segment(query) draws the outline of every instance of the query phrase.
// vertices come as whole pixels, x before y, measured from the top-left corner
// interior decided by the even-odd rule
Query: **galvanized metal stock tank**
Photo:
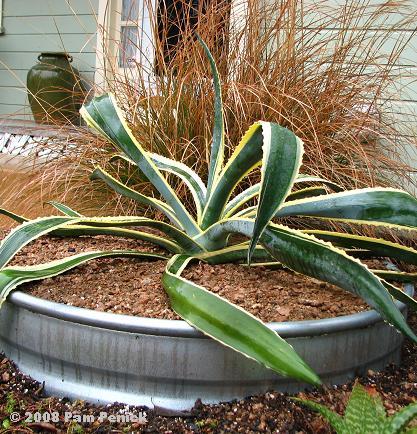
[[[172,409],[190,409],[198,397],[208,404],[265,392],[270,389],[293,392],[303,389],[306,385],[278,376],[274,372],[202,335],[185,322],[134,317],[88,310],[42,300],[21,292],[14,292],[0,311],[0,348],[25,373],[45,384],[45,393],[103,403],[115,401],[152,407],[156,405]],[[341,383],[371,369],[381,369],[391,362],[399,362],[402,336],[383,321],[375,310],[331,319],[268,324],[289,342],[321,377],[325,383]],[[410,294],[414,291],[410,285],[406,290]],[[398,304],[405,313],[404,304]]]

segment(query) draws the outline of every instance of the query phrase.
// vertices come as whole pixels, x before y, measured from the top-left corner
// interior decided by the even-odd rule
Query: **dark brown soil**
[[[205,287],[238,305],[265,321],[288,321],[331,317],[359,312],[368,309],[367,305],[357,297],[332,285],[286,270],[249,267],[237,264],[226,264],[213,266],[205,263],[196,263],[191,265],[183,272],[183,276],[192,281]],[[160,283],[166,262],[159,260],[150,262],[136,259],[112,258],[91,261],[62,275],[21,287],[33,295],[46,299],[75,306],[110,312],[158,318],[175,319],[180,318],[170,309],[168,296]],[[15,258],[12,263],[22,265],[38,264],[84,251],[118,249],[139,249],[144,251],[163,253],[152,245],[135,241],[101,236],[91,237],[65,238],[45,237],[34,242],[23,249]]]

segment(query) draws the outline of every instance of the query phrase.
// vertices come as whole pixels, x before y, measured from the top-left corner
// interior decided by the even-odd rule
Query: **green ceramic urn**
[[[79,110],[83,101],[85,91],[80,79],[79,71],[71,65],[72,57],[66,53],[62,52],[43,52],[38,57],[39,62],[28,71],[27,78],[27,88],[29,101],[32,112],[36,122],[41,123],[79,123]]]

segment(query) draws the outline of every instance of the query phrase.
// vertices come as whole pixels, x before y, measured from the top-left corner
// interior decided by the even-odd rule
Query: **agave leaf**
[[[319,196],[328,194],[328,192],[325,188],[316,186],[314,187],[310,187],[298,190],[291,193],[287,195],[286,202],[287,202],[300,199]]]
[[[91,231],[91,227],[107,228],[114,230],[114,226],[122,227],[125,226],[140,226],[156,228],[171,237],[185,250],[200,253],[205,250],[200,245],[178,229],[166,223],[153,220],[141,217],[102,217],[94,218],[86,217],[78,218],[66,216],[54,216],[50,217],[46,217],[26,222],[12,230],[3,240],[0,245],[0,267],[4,267],[13,257],[17,252],[30,242],[46,234],[57,230],[68,229],[64,235],[75,235],[77,230],[79,231],[81,226],[86,226],[86,230]],[[73,223],[74,227],[69,226]]]
[[[106,257],[123,257],[130,256],[156,260],[157,259],[167,259],[161,255],[140,252],[133,250],[114,250],[112,251],[105,251],[85,252],[58,260],[55,260],[44,264],[31,266],[16,266],[3,268],[0,272],[0,307],[11,291],[21,284],[55,276],[71,269],[89,260]]]
[[[181,277],[180,274],[192,258],[185,255],[175,255],[168,263],[163,276],[163,285],[169,296],[173,310],[193,326],[214,339],[231,348],[286,376],[290,376],[312,384],[320,384],[320,380],[298,355],[290,345],[273,331],[267,327],[257,318],[215,294]]]
[[[412,273],[399,271],[387,270],[383,270],[372,269],[372,272],[383,280],[399,282],[412,283],[417,281],[417,273]]]
[[[132,226],[149,227],[159,230],[171,238],[182,248],[186,251],[192,253],[200,253],[205,251],[204,247],[181,230],[167,223],[142,217],[115,216],[117,217],[106,217],[84,218],[77,222],[77,226],[80,225],[91,227],[99,227],[104,228]]]
[[[245,134],[221,173],[212,193],[209,197],[204,211],[201,226],[206,229],[218,220],[222,213],[233,190],[242,178],[262,162],[261,180],[255,226],[248,258],[265,226],[275,213],[289,192],[297,175],[301,161],[302,153],[302,143],[300,139],[288,130],[276,124],[264,122],[257,122],[251,126]]]
[[[227,218],[231,216],[240,208],[246,203],[258,195],[260,190],[260,183],[257,183],[243,191],[228,202],[222,214],[222,218]]]
[[[19,226],[15,228],[4,238],[0,244],[0,268],[2,268],[13,258],[16,253],[31,241],[56,229],[60,228],[67,225],[72,222],[77,223],[80,219],[67,216],[52,216],[50,217],[45,217],[25,222]]]
[[[184,164],[162,156],[157,154],[150,154],[151,159],[159,169],[178,176],[188,187],[193,197],[197,212],[197,218],[199,222],[201,220],[203,208],[205,204],[206,196],[207,192],[206,187],[201,179],[194,171]]]
[[[80,113],[88,125],[110,141],[119,149],[125,153],[138,167],[159,192],[166,202],[173,210],[177,219],[180,221],[182,226],[190,236],[195,236],[201,232],[196,222],[188,212],[174,191],[168,183],[163,175],[151,160],[148,153],[142,147],[133,134],[126,122],[121,111],[118,107],[112,94],[105,94],[101,96],[93,98],[93,100],[81,108]]]
[[[198,220],[200,222],[202,210],[204,206],[207,192],[206,187],[200,177],[190,168],[184,164],[158,154],[150,153],[149,156],[151,160],[159,170],[170,173],[180,178],[188,187],[193,197],[197,211]],[[136,164],[129,158],[120,154],[116,154],[108,161],[121,160],[126,162],[129,164],[136,166]]]
[[[62,213],[67,216],[76,217],[83,217],[83,215],[66,205],[59,202],[53,201],[48,201],[47,204],[49,204],[58,210]]]
[[[161,212],[177,227],[181,228],[181,224],[176,217],[171,207],[165,203],[155,198],[149,197],[138,192],[128,187],[119,181],[117,180],[106,171],[100,167],[96,167],[90,176],[90,180],[97,180],[99,179],[103,181],[116,192],[137,202],[157,209]]]
[[[350,433],[355,433],[359,434],[364,433],[380,433],[384,426],[386,418],[385,410],[380,396],[376,391],[372,390],[368,391],[358,383],[356,383],[353,389],[346,407],[344,418],[346,426]]]
[[[229,201],[224,210],[221,218],[226,218],[231,216],[240,208],[246,203],[258,195],[260,190],[260,183],[256,183],[239,194]],[[327,191],[322,187],[311,187],[305,189],[294,192],[288,194],[286,201],[299,199],[305,197],[317,196],[320,195],[327,194]],[[314,177],[307,177],[303,178],[298,178],[294,180],[294,185],[298,183],[302,183],[306,178],[308,180],[305,182],[322,181],[326,181],[325,179]],[[252,210],[256,210],[256,207],[253,207]],[[334,183],[327,182],[332,185]]]
[[[10,218],[19,223],[23,223],[29,220],[27,218],[14,213],[2,208],[0,208],[0,215],[4,215]]]
[[[260,123],[255,123],[246,132],[224,168],[220,174],[218,179],[212,190],[211,194],[207,196],[207,200],[202,219],[201,228],[206,229],[214,223],[218,221],[229,198],[236,185],[251,171],[259,165],[261,161],[263,138],[262,131],[262,127]]]
[[[365,223],[371,225],[378,225],[390,227],[406,227],[415,228],[417,225],[417,200],[412,196],[404,191],[387,188],[367,188],[350,191],[330,194],[315,198],[309,198],[285,203],[275,215],[275,217],[304,216],[328,218],[341,221],[348,220],[354,222]]]
[[[144,241],[157,245],[172,253],[182,253],[183,249],[176,243],[172,241],[151,233],[135,230],[123,228],[109,227],[92,227],[85,225],[71,225],[70,227],[66,227],[52,231],[51,235],[66,237],[81,236],[90,235],[88,236],[101,235],[106,235],[115,236]]]
[[[214,104],[214,122],[212,142],[211,147],[209,168],[207,190],[207,195],[210,196],[212,189],[218,178],[223,165],[224,157],[224,143],[225,133],[224,128],[223,109],[221,85],[220,80],[215,61],[210,51],[204,41],[197,35],[197,39],[202,46],[209,61],[213,78],[213,83],[215,95]]]
[[[343,187],[338,184],[321,177],[307,175],[303,174],[299,174],[297,178],[294,183],[295,184],[316,183],[322,184],[327,186],[331,188],[332,190],[336,192],[340,192],[344,190]]]
[[[383,256],[397,259],[408,263],[417,265],[417,250],[392,242],[377,238],[349,234],[347,233],[338,233],[329,231],[315,230],[303,230],[303,233],[307,233],[326,241],[330,241],[334,245],[346,248],[356,248],[369,250],[373,256]]]
[[[244,243],[244,244],[229,246],[223,249],[213,251],[205,252],[204,253],[195,255],[195,257],[199,259],[207,262],[211,264],[216,264],[243,261],[247,259],[247,255],[249,246],[249,243]],[[260,261],[270,261],[273,259],[269,253],[261,246],[257,245],[253,253],[253,259]],[[257,264],[251,264],[254,265],[259,265]]]
[[[303,274],[338,286],[359,296],[378,312],[386,320],[400,330],[413,341],[417,342],[417,338],[408,325],[380,279],[376,276],[363,264],[358,260],[347,255],[344,251],[314,237],[281,225],[269,224],[260,240],[261,245],[278,261],[292,270]],[[254,223],[252,219],[234,218],[215,224],[202,235],[215,246],[230,233],[240,233],[250,238]]]
[[[319,412],[329,423],[336,432],[338,434],[353,434],[346,429],[345,423],[342,416],[335,412],[329,409],[325,406],[310,400],[301,399],[293,397],[291,399],[304,405],[315,411]]]
[[[397,300],[403,303],[407,306],[413,310],[417,312],[417,301],[412,297],[411,297],[403,291],[395,286],[385,281],[383,281],[384,286],[385,286],[391,295]]]

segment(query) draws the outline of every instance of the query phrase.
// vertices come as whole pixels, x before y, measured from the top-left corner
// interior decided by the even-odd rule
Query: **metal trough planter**
[[[272,371],[206,337],[183,321],[152,319],[94,311],[46,301],[21,292],[14,292],[0,311],[0,350],[17,363],[22,372],[45,384],[46,394],[84,399],[94,403],[120,402],[151,407],[155,405],[171,409],[182,410],[191,408],[198,397],[208,404],[265,392],[272,389],[294,393],[303,389],[306,385],[277,375]],[[385,323],[374,310],[331,319],[278,323],[270,323],[270,327],[286,338],[326,383],[342,383],[371,369],[376,370],[384,368],[389,362],[399,362],[403,338],[396,330]],[[408,294],[414,293],[410,284],[406,289]],[[398,303],[405,314],[405,306]]]

